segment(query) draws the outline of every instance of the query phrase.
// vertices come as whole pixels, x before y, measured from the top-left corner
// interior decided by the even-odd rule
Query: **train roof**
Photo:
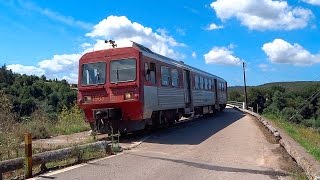
[[[182,61],[178,61],[164,56],[156,53],[152,51],[148,48],[142,45],[132,41],[133,45],[131,45],[135,48],[139,49],[142,53],[144,55],[157,60],[174,65],[197,73],[200,74],[214,78],[224,81],[225,81],[224,79],[220,77],[204,71],[186,64]]]

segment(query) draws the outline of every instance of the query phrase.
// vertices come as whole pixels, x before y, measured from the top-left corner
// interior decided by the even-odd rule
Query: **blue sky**
[[[89,51],[110,48],[102,41],[106,39],[114,39],[119,46],[130,46],[130,40],[143,44],[158,53],[183,61],[188,64],[225,78],[232,85],[242,85],[242,76],[241,61],[247,62],[247,81],[249,85],[257,85],[269,82],[281,81],[320,80],[320,45],[319,21],[320,15],[320,0],[290,0],[286,1],[266,0],[234,0],[160,1],[156,4],[149,1],[110,1],[93,0],[89,1],[59,0],[52,1],[42,0],[8,0],[0,2],[0,64],[6,64],[13,72],[40,75],[44,74],[50,78],[66,79],[71,82],[77,82],[77,63],[82,54]]]

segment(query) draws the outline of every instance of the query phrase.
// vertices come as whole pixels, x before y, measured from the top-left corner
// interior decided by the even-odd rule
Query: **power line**
[[[320,96],[320,87],[319,90],[318,90],[314,93],[306,100],[297,108],[301,108],[297,110],[295,114],[291,117],[290,118],[289,120],[293,119],[293,118],[302,112],[302,110],[304,110],[307,106],[308,105],[317,97],[318,97],[319,94]]]

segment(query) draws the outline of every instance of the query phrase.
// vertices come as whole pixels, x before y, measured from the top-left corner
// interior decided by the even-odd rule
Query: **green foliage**
[[[234,91],[229,91],[228,98],[233,101],[244,101],[243,95],[238,91],[232,90]]]
[[[6,66],[2,66],[0,69],[0,148],[0,160],[12,158],[21,155],[21,145],[23,138],[25,132],[31,132],[34,139],[35,138],[47,138],[54,135],[63,134],[68,134],[83,131],[89,129],[89,125],[85,123],[83,116],[82,111],[75,106],[75,103],[77,92],[69,87],[67,81],[49,80],[44,76],[39,77],[15,74],[10,70],[7,70]]]
[[[248,105],[252,107],[253,107],[255,112],[262,112],[263,108],[264,110],[266,100],[264,96],[265,93],[266,95],[266,91],[264,89],[252,88],[248,90]],[[258,111],[257,109],[258,107]]]
[[[276,117],[285,119],[288,121],[317,129],[320,129],[320,99],[320,95],[311,101],[307,101],[314,93],[320,90],[320,82],[282,82],[280,83],[270,83],[255,87],[248,87],[248,105],[254,108],[254,112],[258,110],[256,108],[258,104],[260,114],[261,113],[268,114],[274,114]],[[230,101],[244,101],[238,97],[243,96],[243,87],[229,87],[229,95],[228,97]]]
[[[0,88],[3,92],[9,96],[13,103],[11,110],[12,112],[17,114],[21,117],[25,116],[29,116],[35,111],[40,108],[47,106],[45,109],[45,113],[47,113],[54,117],[54,115],[61,111],[64,106],[68,108],[72,107],[76,99],[77,92],[69,88],[69,84],[64,80],[60,81],[54,80],[48,80],[44,75],[40,77],[15,74],[10,70],[7,70],[6,66],[2,66],[0,69]]]
[[[311,128],[308,128],[300,124],[291,123],[286,120],[282,118],[279,118],[272,114],[265,114],[266,117],[271,120],[279,127],[283,129],[294,139],[299,143],[312,155],[318,160],[320,161],[320,135],[319,131],[316,130]]]
[[[282,118],[284,119],[298,124],[302,122],[303,119],[302,115],[298,114],[297,113],[295,109],[291,107],[285,107],[281,112]]]
[[[23,121],[23,126],[25,130],[25,132],[31,132],[32,134],[32,138],[37,139],[49,138],[52,134],[50,129],[53,125],[49,120],[45,113],[41,110],[35,110],[37,111],[33,112],[30,118],[24,122]]]
[[[0,160],[10,158],[15,156],[19,153],[16,150],[19,146],[20,139],[16,136],[16,132],[20,130],[19,129],[16,124],[15,121],[15,114],[11,113],[12,104],[8,96],[2,91],[0,91],[0,121]]]
[[[74,106],[70,109],[66,108],[68,107],[63,107],[61,112],[58,117],[58,121],[55,126],[54,131],[57,134],[70,134],[83,131],[88,130],[90,129],[88,124],[84,121],[84,115],[80,109],[76,106]]]

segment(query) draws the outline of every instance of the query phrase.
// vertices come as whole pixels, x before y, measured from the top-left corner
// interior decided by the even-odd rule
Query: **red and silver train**
[[[116,132],[126,133],[141,130],[147,127],[155,127],[163,125],[173,124],[183,116],[187,117],[191,115],[202,115],[221,111],[225,108],[227,101],[227,82],[222,78],[200,70],[185,64],[181,61],[177,61],[158,54],[143,46],[133,42],[132,47],[118,48],[109,49],[91,52],[84,54],[79,61],[78,104],[80,108],[84,110],[86,120],[90,125],[93,130],[104,133]]]

